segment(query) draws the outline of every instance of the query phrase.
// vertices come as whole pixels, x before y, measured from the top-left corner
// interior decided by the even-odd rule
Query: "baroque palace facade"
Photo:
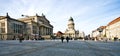
[[[26,16],[23,18],[16,19],[12,18],[8,15],[8,12],[6,16],[0,16],[0,40],[11,40],[18,39],[18,36],[22,36],[25,37],[23,38],[27,40],[30,39],[36,39],[34,38],[38,39],[42,37],[42,38],[49,39],[50,37],[53,33],[53,27],[50,23],[48,19],[47,21],[47,19],[43,13],[42,16],[37,15],[37,14],[34,16]]]

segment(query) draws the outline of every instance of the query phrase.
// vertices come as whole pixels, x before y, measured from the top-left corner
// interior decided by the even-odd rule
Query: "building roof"
[[[96,29],[91,32],[96,32],[98,30]]]
[[[49,21],[42,12],[42,16],[39,16],[37,13],[35,16],[31,16],[23,15],[21,15],[26,17],[22,18],[19,18],[19,20],[23,21],[27,20],[30,20],[36,17],[40,18],[41,20],[41,18],[44,19],[49,22]]]
[[[69,21],[74,21],[72,17],[70,17]]]
[[[12,18],[8,15],[8,14],[7,12],[7,16],[0,16],[0,20],[4,19],[8,19],[20,22],[25,23],[25,22],[20,21],[16,19]]]
[[[100,26],[99,28],[105,29],[107,27],[105,26]]]
[[[7,18],[5,17],[7,16],[0,16],[0,20],[3,19]]]
[[[19,18],[18,20],[22,21],[29,20],[33,19],[35,16],[28,16],[30,17]]]
[[[108,26],[118,22],[120,21],[120,17],[117,18],[112,21],[108,23]]]
[[[94,32],[98,31],[99,28],[104,29],[108,26],[100,26],[100,27],[92,31],[93,32]]]

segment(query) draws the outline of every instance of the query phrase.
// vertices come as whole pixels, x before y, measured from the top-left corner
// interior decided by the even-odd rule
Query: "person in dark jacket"
[[[18,35],[19,41],[21,44],[23,39],[24,40],[23,36],[20,35],[19,37]]]
[[[61,40],[63,44],[64,37],[62,35]]]
[[[69,41],[69,37],[67,35],[66,40],[68,44]]]

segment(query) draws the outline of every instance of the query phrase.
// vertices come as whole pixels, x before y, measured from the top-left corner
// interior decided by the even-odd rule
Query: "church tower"
[[[75,30],[74,27],[75,23],[74,25],[74,21],[72,17],[70,17],[70,19],[68,21],[68,30]]]
[[[70,17],[70,19],[68,21],[67,28],[65,32],[65,36],[67,36],[74,39],[76,36],[76,31],[74,27],[75,27],[74,21],[72,17]]]
[[[75,40],[75,39],[78,39],[81,36],[82,38],[83,36],[81,36],[82,33],[79,32],[79,30],[75,30],[75,24],[73,18],[72,17],[70,17],[67,24],[67,28],[65,32],[64,36],[67,37],[68,36],[70,39],[74,39]],[[79,36],[79,35],[81,35]]]

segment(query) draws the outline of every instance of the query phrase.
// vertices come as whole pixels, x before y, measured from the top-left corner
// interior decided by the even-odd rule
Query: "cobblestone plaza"
[[[119,56],[120,54],[120,43],[118,42],[114,42],[110,41],[108,42],[92,41],[84,41],[80,40],[74,41],[73,40],[68,43],[64,40],[64,41],[62,44],[60,40],[51,40],[35,41],[36,40],[30,41],[26,40],[21,43],[20,44],[18,40],[8,40],[6,41],[0,41],[0,56]]]

